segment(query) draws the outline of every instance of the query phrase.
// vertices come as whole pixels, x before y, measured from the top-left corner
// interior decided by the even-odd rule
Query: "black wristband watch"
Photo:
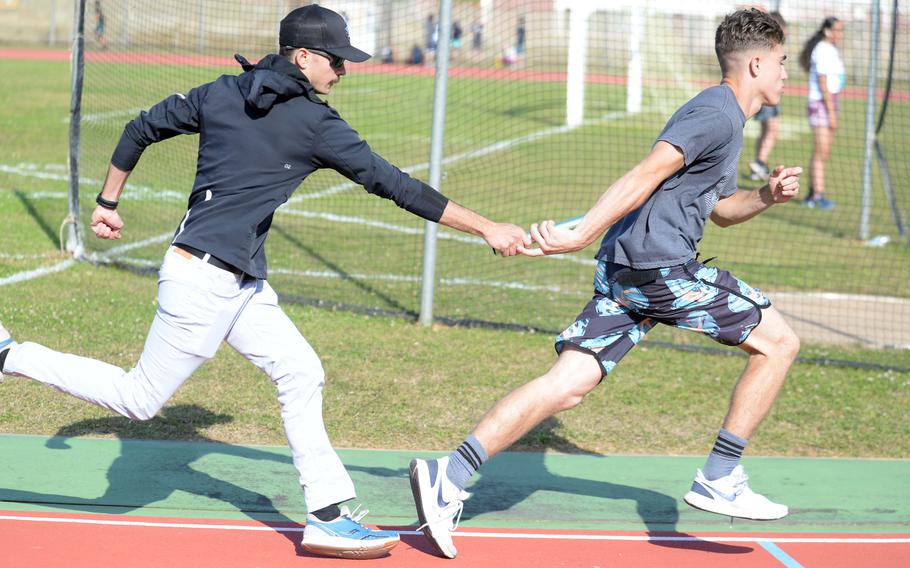
[[[116,210],[119,203],[118,201],[113,201],[103,198],[100,191],[96,198],[96,203],[100,206],[106,209],[112,210]]]

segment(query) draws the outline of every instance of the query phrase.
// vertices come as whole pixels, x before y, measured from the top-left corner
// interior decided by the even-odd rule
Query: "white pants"
[[[185,258],[170,249],[160,269],[157,311],[138,364],[129,372],[100,361],[54,351],[34,343],[13,344],[4,367],[4,372],[32,378],[66,393],[137,420],[151,419],[189,376],[216,352],[221,342],[225,341],[269,376],[276,385],[283,423],[308,508],[312,511],[355,497],[353,483],[330,443],[323,423],[322,410],[323,368],[316,353],[278,305],[276,294],[266,280],[246,280],[194,258]]]

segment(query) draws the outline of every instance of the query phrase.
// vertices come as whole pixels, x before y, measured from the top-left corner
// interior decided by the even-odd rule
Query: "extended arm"
[[[658,185],[684,165],[683,153],[676,147],[664,141],[658,141],[646,158],[611,185],[602,195],[574,230],[555,227],[552,219],[531,226],[531,236],[539,244],[539,248],[531,249],[520,247],[519,252],[531,256],[539,256],[576,251],[584,248],[593,242],[608,228],[622,218],[642,206]]]
[[[128,178],[146,147],[159,141],[181,134],[197,133],[199,129],[199,105],[204,93],[204,87],[191,90],[187,95],[176,94],[166,98],[138,116],[126,125],[113,155],[100,195],[103,200],[116,203],[119,199]],[[121,230],[124,224],[115,208],[108,208],[98,204],[91,216],[90,226],[97,237],[112,240],[121,239]]]
[[[530,242],[523,229],[516,225],[493,222],[481,215],[453,202],[426,184],[413,178],[372,151],[368,145],[335,111],[329,110],[320,125],[319,133],[322,143],[316,149],[316,158],[320,166],[328,166],[362,186],[370,193],[393,201],[400,207],[427,220],[439,223],[457,230],[483,237],[492,248],[504,256],[516,255],[521,244],[530,246]]]
[[[719,200],[711,214],[711,220],[722,228],[744,222],[764,211],[775,204],[787,202],[798,194],[799,186],[799,176],[802,172],[802,168],[798,167],[786,168],[781,165],[772,172],[768,184],[755,191],[741,190],[726,198]]]
[[[116,209],[110,209],[98,205],[92,213],[90,225],[97,237],[110,240],[115,240],[121,238],[120,232],[124,224]],[[112,163],[109,168],[100,196],[108,201],[117,202],[131,172],[122,170]]]
[[[531,242],[524,230],[516,225],[505,223],[496,223],[477,213],[450,200],[438,222],[441,224],[460,231],[480,236],[497,252],[504,256],[512,256],[518,253],[520,247],[530,247]]]

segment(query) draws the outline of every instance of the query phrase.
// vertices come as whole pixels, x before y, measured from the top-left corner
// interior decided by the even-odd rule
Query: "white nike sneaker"
[[[470,493],[456,487],[447,477],[445,472],[449,461],[448,456],[437,460],[427,460],[415,459],[410,462],[410,482],[420,524],[419,528],[442,556],[455,559],[457,551],[452,539],[452,533],[456,530],[463,508],[463,501],[470,497]]]
[[[741,464],[737,465],[730,475],[714,480],[707,480],[700,469],[697,472],[692,488],[684,497],[684,501],[692,507],[726,516],[757,520],[773,520],[782,518],[788,514],[789,510],[787,506],[773,502],[750,489],[747,482],[748,478]]]

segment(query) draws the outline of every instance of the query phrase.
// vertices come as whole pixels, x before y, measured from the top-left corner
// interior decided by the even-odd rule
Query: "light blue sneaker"
[[[331,521],[322,521],[312,515],[308,515],[301,546],[309,552],[324,556],[355,559],[372,559],[387,555],[400,541],[398,532],[370,529],[359,522],[369,512],[365,510],[357,514],[357,508],[352,514],[347,507],[341,507],[341,516]]]
[[[822,196],[821,197],[807,198],[804,202],[806,206],[810,208],[814,208],[822,210],[831,210],[836,207],[836,203]]]

